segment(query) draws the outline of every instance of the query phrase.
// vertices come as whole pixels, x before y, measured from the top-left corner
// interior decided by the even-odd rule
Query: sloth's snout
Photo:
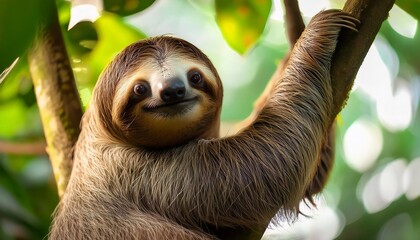
[[[177,78],[173,78],[168,80],[164,83],[162,88],[160,92],[160,96],[163,101],[168,103],[177,101],[181,100],[185,97],[186,89],[184,82],[181,79]]]

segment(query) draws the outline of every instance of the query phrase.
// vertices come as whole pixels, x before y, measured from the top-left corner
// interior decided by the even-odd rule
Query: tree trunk
[[[47,143],[47,150],[53,169],[57,185],[59,195],[62,195],[67,185],[71,173],[73,154],[73,148],[77,140],[80,131],[79,126],[82,114],[82,108],[74,77],[69,61],[62,35],[58,19],[57,11],[54,0],[45,0],[43,3],[50,14],[43,19],[38,30],[34,45],[28,54],[29,60],[30,70]]]

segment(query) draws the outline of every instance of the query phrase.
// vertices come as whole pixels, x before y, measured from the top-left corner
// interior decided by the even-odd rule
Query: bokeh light
[[[419,187],[420,181],[420,158],[415,158],[417,159],[412,160],[408,165],[405,172],[404,171],[404,176],[403,180],[404,182],[405,194],[408,199],[413,200],[419,197],[420,197],[420,185]]]
[[[359,70],[355,80],[355,89],[360,89],[363,93],[367,95],[373,100],[377,101],[384,98],[388,97],[392,92],[393,78],[389,68],[387,66],[382,59],[375,42],[369,50]]]
[[[299,6],[303,16],[310,17],[314,16],[316,14],[322,10],[324,10],[330,7],[330,2],[327,0],[319,0],[315,1],[311,0],[302,0],[300,1],[299,2]]]
[[[342,230],[345,224],[345,219],[343,215],[339,210],[334,208],[329,204],[325,200],[322,196],[315,199],[317,208],[309,208],[303,201],[300,205],[300,209],[302,212],[311,217],[301,217],[291,225],[285,222],[279,226],[272,224],[270,226],[266,231],[263,238],[265,240],[290,239],[310,239],[323,240],[334,239]]]
[[[382,227],[379,232],[378,235],[377,239],[380,240],[385,240],[406,239],[414,239],[409,237],[405,238],[401,237],[406,235],[406,233],[413,232],[413,224],[414,224],[412,219],[408,213],[401,213],[387,221]]]
[[[395,4],[389,13],[389,15],[388,22],[393,29],[402,36],[409,38],[413,38],[415,36],[417,28],[418,21],[406,12],[400,8],[396,5]]]
[[[343,148],[346,162],[350,167],[357,171],[362,172],[366,170],[374,164],[382,149],[383,145],[383,136],[381,131],[376,124],[373,123],[369,120],[361,118],[354,122],[347,130],[344,136]]]
[[[410,125],[412,118],[412,99],[410,91],[407,85],[399,84],[396,88],[395,93],[391,94],[391,93],[387,96],[383,96],[383,98],[377,101],[377,112],[378,118],[382,125],[388,130],[392,132],[400,131],[406,129]]]
[[[382,210],[388,206],[394,201],[400,197],[404,192],[403,180],[403,176],[406,166],[406,161],[402,159],[398,159],[389,163],[383,168],[372,176],[365,182],[363,178],[359,184],[359,197],[363,203],[365,208],[368,213],[374,213]]]

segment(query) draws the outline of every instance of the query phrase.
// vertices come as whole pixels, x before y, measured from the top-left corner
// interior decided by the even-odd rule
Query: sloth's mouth
[[[185,110],[189,111],[195,104],[198,100],[198,96],[194,97],[173,102],[168,103],[160,104],[147,105],[143,106],[143,110],[147,112],[166,111],[164,112],[168,111],[172,112],[179,111],[185,112]]]

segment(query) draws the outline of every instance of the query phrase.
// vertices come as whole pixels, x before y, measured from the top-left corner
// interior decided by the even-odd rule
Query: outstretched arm
[[[334,142],[335,138],[335,124],[332,124],[325,138],[319,141],[323,143],[317,165],[318,165],[316,173],[306,191],[306,198],[313,203],[312,195],[319,193],[322,191],[326,184],[333,166],[334,160],[335,146]],[[276,82],[281,77],[284,70],[290,57],[290,51],[279,64],[275,72],[266,87],[264,91],[254,104],[254,108],[249,117],[235,126],[234,132],[245,128],[254,122],[257,117],[258,116],[272,94],[274,82]],[[285,0],[284,2],[286,31],[290,46],[292,49],[304,30],[305,27],[300,12],[299,6],[297,0]]]

